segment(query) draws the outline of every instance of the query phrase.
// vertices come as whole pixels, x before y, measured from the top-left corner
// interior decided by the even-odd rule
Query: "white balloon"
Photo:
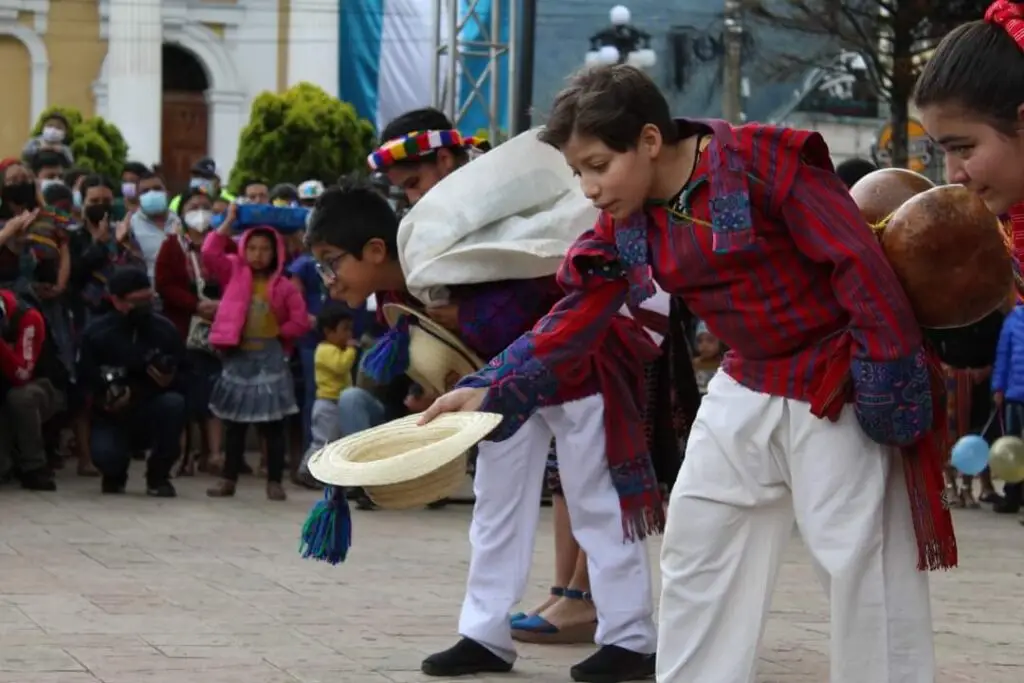
[[[620,58],[620,53],[617,47],[610,45],[605,45],[600,48],[599,53],[599,59],[601,63],[608,65],[618,63]]]
[[[628,8],[623,5],[617,5],[611,9],[610,14],[611,23],[616,26],[626,25],[631,21],[631,14]]]

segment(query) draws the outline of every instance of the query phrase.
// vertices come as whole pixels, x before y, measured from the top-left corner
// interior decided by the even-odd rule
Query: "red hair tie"
[[[986,22],[1003,28],[1022,50],[1024,50],[1024,8],[1019,4],[1005,0],[995,0],[986,11],[984,18]]]

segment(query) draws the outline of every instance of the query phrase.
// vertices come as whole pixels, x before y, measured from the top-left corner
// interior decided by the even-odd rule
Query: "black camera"
[[[147,367],[151,367],[162,375],[169,375],[174,373],[177,369],[177,360],[173,355],[165,353],[157,349],[150,349],[144,355],[144,361]]]
[[[100,371],[101,382],[103,390],[100,394],[107,404],[115,403],[123,397],[128,391],[128,378],[129,374],[127,368],[116,366],[101,366]]]

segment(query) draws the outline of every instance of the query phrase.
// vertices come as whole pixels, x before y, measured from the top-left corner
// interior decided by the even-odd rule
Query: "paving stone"
[[[296,554],[298,529],[317,493],[290,489],[287,503],[268,503],[259,482],[245,479],[235,500],[210,500],[203,494],[209,479],[179,480],[177,501],[145,498],[137,476],[124,497],[99,496],[97,481],[62,475],[58,494],[29,493],[7,488],[0,490],[0,518],[4,523],[0,560],[0,683],[421,683],[427,680],[418,671],[423,656],[453,644],[467,566],[469,507],[455,505],[439,510],[355,512],[355,546],[347,563],[339,568],[301,560]],[[962,564],[959,570],[931,575],[940,683],[1021,683],[1024,679],[1024,628],[1019,607],[1024,603],[1024,530],[1015,521],[983,511],[957,512]],[[822,683],[828,679],[828,607],[805,549],[794,539],[779,578],[761,654],[758,683]],[[529,644],[521,648],[516,679],[542,683],[568,682],[568,668],[593,650],[587,646],[549,648]],[[544,510],[526,605],[544,598],[553,563],[550,512]],[[468,678],[471,683],[508,682],[508,677],[484,676]],[[657,567],[658,541],[649,543],[649,556]]]

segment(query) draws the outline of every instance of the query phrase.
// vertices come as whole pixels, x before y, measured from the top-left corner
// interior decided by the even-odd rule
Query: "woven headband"
[[[1008,0],[997,0],[990,5],[985,14],[984,18],[986,22],[1003,28],[1007,33],[1017,44],[1020,49],[1024,50],[1024,7]]]
[[[371,170],[376,171],[383,170],[401,161],[417,159],[443,148],[476,146],[480,142],[478,138],[461,135],[457,130],[436,130],[434,131],[412,132],[407,135],[387,141],[367,157],[367,162]]]

